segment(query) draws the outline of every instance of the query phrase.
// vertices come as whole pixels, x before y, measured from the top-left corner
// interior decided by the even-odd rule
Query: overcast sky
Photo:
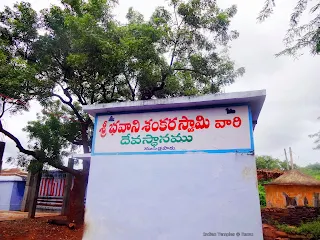
[[[316,119],[320,114],[320,95],[318,91],[320,87],[320,81],[316,78],[318,65],[316,62],[319,58],[309,55],[307,50],[298,60],[288,57],[275,58],[274,54],[283,49],[282,40],[288,25],[290,15],[296,0],[277,1],[277,7],[273,16],[262,24],[257,23],[256,18],[263,5],[264,0],[219,0],[219,6],[224,8],[236,3],[239,11],[232,21],[232,28],[240,31],[240,37],[232,43],[232,47],[230,51],[231,58],[235,60],[238,66],[246,67],[246,72],[244,76],[238,79],[236,83],[226,88],[226,92],[267,89],[267,97],[255,130],[255,142],[256,154],[260,155],[264,154],[284,159],[284,148],[292,147],[293,151],[294,162],[299,165],[304,166],[310,163],[320,162],[320,151],[314,150],[313,140],[308,135],[320,130],[320,121]],[[157,6],[166,4],[165,0],[154,0],[150,1],[140,0],[119,0],[119,5],[114,10],[117,20],[124,21],[127,10],[131,6],[148,18]],[[27,142],[26,134],[20,130],[26,126],[27,122],[36,118],[36,112],[41,111],[37,104],[32,104],[32,111],[19,116],[6,117],[4,121],[5,127],[19,138],[25,146]],[[18,154],[15,145],[7,138],[4,158]],[[37,10],[44,8],[57,1],[30,0],[33,7]],[[11,0],[2,0],[0,4],[0,10],[6,5],[12,6],[15,1]]]

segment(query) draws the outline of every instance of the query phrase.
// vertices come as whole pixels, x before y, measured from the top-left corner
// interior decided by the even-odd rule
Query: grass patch
[[[320,239],[320,220],[319,220],[311,222],[305,223],[304,223],[297,227],[289,226],[285,224],[276,224],[276,227],[280,230],[287,233],[292,234],[306,235],[310,235],[315,238],[318,239]]]

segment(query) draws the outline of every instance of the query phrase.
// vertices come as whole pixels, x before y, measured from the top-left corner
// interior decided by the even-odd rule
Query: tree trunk
[[[74,223],[76,224],[76,228],[84,223],[84,217],[85,205],[84,203],[85,199],[89,173],[90,165],[90,161],[84,160],[83,161],[83,174],[81,175],[77,175],[74,177],[74,181],[73,186],[71,190],[70,195],[69,213],[67,217],[69,222]],[[89,153],[89,146],[87,132],[87,126],[86,124],[82,124],[82,137],[83,149],[84,153]]]
[[[88,175],[78,175],[74,177],[74,181],[70,196],[69,213],[67,217],[69,222],[74,224],[75,222],[76,226],[82,225],[84,222],[84,215],[85,207],[84,202],[86,190],[86,184],[88,177]]]
[[[30,195],[30,200],[28,208],[28,218],[33,218],[35,217],[37,202],[39,190],[42,174],[43,163],[41,166],[35,174],[32,174],[32,185]]]
[[[5,148],[5,142],[0,141],[0,174],[2,170],[2,166],[3,160],[2,160]]]

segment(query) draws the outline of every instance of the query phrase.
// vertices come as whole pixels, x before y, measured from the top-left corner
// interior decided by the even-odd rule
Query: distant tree
[[[310,164],[305,167],[305,168],[315,170],[319,170],[320,172],[320,163],[313,163],[315,164]]]
[[[280,160],[272,157],[273,156],[262,155],[264,156],[257,156],[256,159],[256,165],[257,169],[276,169],[283,170],[283,167],[285,166],[282,165]]]
[[[282,170],[288,170],[288,164],[286,161],[282,161],[276,158],[271,157],[273,156],[264,155],[262,156],[256,156],[256,165],[257,169],[262,169],[277,170],[275,169]],[[298,167],[295,163],[292,168],[297,169]],[[290,165],[289,163],[289,167],[290,169]]]
[[[320,163],[313,163],[315,164],[310,164],[305,167],[301,168],[299,169],[306,174],[307,174],[319,180],[320,180]]]
[[[282,51],[276,54],[276,56],[285,55],[296,55],[298,51],[304,48],[308,48],[310,50],[311,54],[315,55],[320,53],[320,28],[319,24],[320,18],[320,5],[319,1],[313,2],[310,0],[297,0],[297,3],[291,15],[290,20],[290,24],[284,39],[285,49]],[[266,0],[263,8],[258,16],[258,20],[261,22],[263,21],[271,15],[275,6],[275,0]],[[311,3],[309,15],[312,16],[312,20],[305,24],[300,24],[300,19],[302,15],[308,8]]]

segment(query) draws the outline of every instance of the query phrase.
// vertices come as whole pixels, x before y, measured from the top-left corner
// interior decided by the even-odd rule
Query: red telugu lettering
[[[233,119],[233,123],[232,121],[227,119],[223,120],[215,120],[216,124],[215,122],[215,127],[218,128],[225,128],[223,127],[233,125],[233,127],[237,128],[241,126],[241,119],[240,117],[236,117]]]
[[[166,119],[161,119],[160,122],[159,130],[162,131],[166,131],[168,127],[167,124],[168,118],[164,118]]]
[[[123,123],[119,124],[118,132],[121,133],[125,133],[126,131],[131,129],[131,123]]]
[[[225,126],[225,120],[215,120],[215,128],[224,128]]]
[[[137,132],[139,132],[140,128],[140,122],[137,120],[133,120],[132,125],[134,126],[131,127],[131,131],[132,133]]]
[[[106,135],[106,131],[107,121],[104,121],[103,125],[102,126],[99,130],[100,134],[101,137],[105,137]]]
[[[242,122],[240,117],[234,117],[233,120],[233,126],[236,128],[240,127]]]
[[[168,121],[168,130],[173,131],[175,130],[176,126],[177,117],[176,117],[172,119],[168,119],[169,123]]]
[[[157,122],[153,122],[152,125],[152,131],[154,131],[154,132],[158,130],[159,128],[159,123]]]
[[[184,116],[183,115],[181,120],[179,120],[179,124],[178,129],[181,130],[188,130],[188,132],[193,132],[194,130],[195,123],[194,120],[190,119],[187,118],[189,117]]]
[[[188,128],[188,118],[186,116],[182,116],[182,118],[183,119],[179,120],[179,123],[178,130],[187,130]]]
[[[196,122],[197,121],[195,125],[195,128],[198,129],[206,129],[210,127],[210,121],[209,119],[205,119],[202,115],[198,115],[196,118]]]
[[[177,123],[178,117],[171,118],[164,118],[157,121],[153,121],[153,119],[146,120],[144,121],[145,125],[141,129],[146,132],[150,132],[151,131],[155,132],[160,130],[161,131],[173,131],[177,128]],[[196,120],[190,119],[184,115],[179,121],[178,130],[186,130],[189,132],[194,132],[195,129],[206,129],[210,127],[210,120],[200,115],[197,115]],[[133,120],[132,123],[120,123],[120,120],[109,125],[109,134],[113,135],[118,132],[119,133],[124,133],[131,130],[132,133],[136,133],[140,131],[140,123],[139,120]],[[226,124],[228,125],[232,124],[231,120],[216,120],[216,128],[224,128]]]
[[[117,120],[119,121],[113,123],[109,125],[109,134],[110,132],[112,136],[113,135],[117,132],[118,127],[118,123],[121,121]]]
[[[144,132],[149,132],[151,128],[151,125],[152,119],[148,120],[146,120],[145,123],[146,125],[142,127],[142,130],[146,131]]]

